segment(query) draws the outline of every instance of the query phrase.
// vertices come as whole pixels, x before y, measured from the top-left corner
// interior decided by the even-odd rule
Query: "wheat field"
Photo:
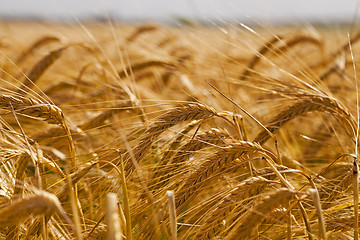
[[[37,22],[2,21],[0,40],[0,160],[0,217],[0,239],[256,239],[358,239],[359,217],[358,201],[359,99],[358,83],[360,56],[360,33],[350,26],[332,27],[320,26],[247,26],[237,22],[227,24],[170,26],[157,24],[131,24],[91,22],[74,24]]]

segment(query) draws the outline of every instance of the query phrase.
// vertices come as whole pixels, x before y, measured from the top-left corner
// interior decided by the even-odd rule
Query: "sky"
[[[135,21],[139,20],[162,21],[171,21],[179,17],[204,21],[220,19],[225,20],[249,20],[253,19],[265,22],[318,22],[322,23],[344,21],[350,22],[356,17],[359,10],[359,0],[290,0],[127,0],[20,0],[0,0],[0,17],[34,17],[42,19],[55,20],[74,20],[74,18],[87,18],[93,16],[101,17],[106,19],[109,15],[113,17],[116,16],[119,20]]]

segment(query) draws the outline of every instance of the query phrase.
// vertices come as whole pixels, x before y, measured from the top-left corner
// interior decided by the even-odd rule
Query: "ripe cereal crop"
[[[290,239],[358,239],[359,231],[358,200],[359,104],[359,95],[360,31],[350,27],[300,26],[285,27],[245,26],[236,22],[215,26],[191,25],[175,26],[156,24],[133,24],[97,22],[86,22],[82,25],[44,22],[1,21],[0,42],[0,165],[0,239]]]

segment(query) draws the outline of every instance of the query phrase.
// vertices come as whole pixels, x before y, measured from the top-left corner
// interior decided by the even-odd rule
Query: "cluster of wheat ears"
[[[305,239],[359,239],[358,206],[359,96],[357,72],[360,59],[359,32],[349,27],[319,28],[313,26],[275,28],[260,26],[249,27],[239,23],[229,23],[225,25],[172,27],[153,24],[127,25],[111,22],[106,23],[70,24],[9,22],[3,21],[0,25],[0,177],[0,239]]]

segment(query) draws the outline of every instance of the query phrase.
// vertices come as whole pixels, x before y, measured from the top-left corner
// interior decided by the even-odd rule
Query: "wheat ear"
[[[230,135],[227,130],[215,128],[211,128],[211,129],[204,132],[205,133],[198,134],[195,138],[190,140],[182,147],[181,148],[177,154],[173,159],[169,161],[171,165],[175,164],[179,165],[180,164],[187,161],[191,155],[206,147],[211,146],[220,146],[224,145],[224,141],[226,138],[230,138]]]
[[[171,127],[179,123],[187,121],[192,120],[206,119],[214,116],[218,116],[218,113],[214,109],[199,103],[189,103],[181,107],[177,107],[170,111],[166,113],[152,124],[145,132],[138,145],[134,150],[134,154],[135,158],[138,162],[145,156],[147,152],[154,140],[166,130]],[[128,171],[133,168],[133,164],[129,160],[125,171]]]
[[[0,109],[11,111],[15,111],[16,113],[20,113],[29,117],[32,117],[40,119],[52,124],[57,124],[61,126],[65,132],[68,140],[69,150],[73,167],[76,165],[75,150],[74,142],[73,141],[70,130],[65,120],[65,118],[61,109],[53,104],[43,103],[39,101],[32,98],[19,96],[20,95],[11,95],[3,93],[0,93]]]
[[[315,111],[320,112],[328,112],[332,114],[336,117],[339,117],[345,121],[350,127],[354,131],[356,125],[353,117],[349,111],[337,100],[333,98],[327,96],[309,95],[300,95],[297,102],[294,104],[281,111],[269,122],[271,122],[266,128],[272,133],[273,133],[286,123],[296,117],[306,113]],[[255,137],[254,142],[257,142],[261,144],[265,143],[269,138],[268,131],[263,130]]]
[[[52,104],[48,104],[40,102],[32,98],[23,97],[18,95],[11,95],[3,93],[0,93],[0,108],[2,109],[11,111],[12,109],[19,113],[32,117],[39,118],[49,123],[56,124],[63,124],[63,115],[61,110],[56,106]]]
[[[24,153],[19,157],[18,162],[19,162],[17,167],[16,170],[16,178],[15,182],[14,195],[20,194],[22,195],[24,187],[23,186],[25,174],[25,171],[31,158],[27,153]]]
[[[256,143],[243,141],[239,141],[228,146],[222,148],[197,168],[186,180],[176,195],[178,196],[177,206],[177,210],[180,212],[185,205],[191,200],[197,190],[201,188],[205,181],[217,173],[222,169],[226,168],[228,164],[236,159],[240,158],[241,159],[245,153],[254,152],[269,154],[269,152]],[[272,155],[274,158],[276,156]]]
[[[243,80],[245,80],[250,74],[252,69],[254,69],[254,68],[258,62],[260,62],[262,56],[264,56],[267,52],[271,50],[273,45],[280,41],[283,38],[280,36],[274,36],[274,37],[261,47],[250,61],[244,72],[242,74],[240,79]]]
[[[110,118],[115,114],[121,112],[131,109],[133,107],[131,102],[127,102],[129,103],[119,104],[114,107],[110,108],[110,109],[103,112],[97,116],[91,119],[87,122],[81,125],[80,128],[84,130],[87,130],[93,128],[98,127],[104,124],[105,121]]]
[[[195,120],[191,122],[183,129],[183,130],[178,133],[176,138],[175,139],[171,144],[169,148],[163,155],[160,161],[160,165],[163,166],[167,164],[169,159],[171,159],[174,154],[176,153],[176,149],[178,149],[183,138],[197,125],[199,125],[199,124],[201,120]]]
[[[32,88],[35,84],[35,83],[48,68],[61,56],[63,52],[68,47],[63,47],[49,53],[35,65],[27,76],[25,76],[25,79],[20,87],[19,86],[18,93],[21,94],[25,95],[29,92],[27,91]]]
[[[274,55],[284,54],[292,47],[297,45],[301,43],[310,43],[320,48],[322,52],[323,47],[323,43],[322,43],[321,39],[316,38],[316,37],[304,34],[301,35],[295,35],[294,37],[290,38],[285,41],[280,41],[285,43],[284,44],[284,45],[277,48],[273,51]]]
[[[265,218],[272,218],[269,215],[272,211],[280,206],[288,206],[289,202],[295,198],[297,192],[286,188],[282,188],[274,192],[267,196],[258,203],[252,208],[247,211],[241,218],[240,220],[226,237],[225,239],[235,239],[233,238],[241,239],[245,239],[252,235],[254,231],[261,223]]]
[[[245,180],[236,186],[214,206],[216,207],[208,214],[204,224],[201,227],[196,236],[197,239],[213,239],[220,230],[221,232],[221,228],[222,222],[229,216],[233,214],[231,213],[237,204],[246,205],[242,202],[250,197],[252,198],[262,192],[265,187],[271,182],[263,177],[253,177]]]
[[[89,173],[93,166],[97,164],[97,162],[87,162],[82,166],[77,168],[77,171],[71,174],[70,175],[71,183],[72,185],[76,185],[85,175]],[[68,195],[68,190],[67,188],[63,188],[56,194],[60,201],[64,202],[64,201],[68,200],[69,194]],[[63,178],[67,178],[66,174]]]
[[[343,212],[343,209],[340,210],[340,212],[334,212],[336,213],[330,215],[326,218],[327,228],[329,230],[336,232],[345,232],[353,230],[356,224],[355,222],[354,215],[348,212]]]
[[[176,169],[189,159],[191,155],[200,150],[206,147],[211,146],[220,146],[224,145],[224,139],[230,137],[229,133],[225,130],[214,128],[210,129],[212,130],[208,130],[203,133],[199,134],[193,139],[188,142],[178,151],[174,157],[167,162],[160,162],[160,166],[156,167],[154,176],[153,177],[154,181],[157,181],[156,188],[159,188],[167,183],[176,173],[175,169]]]
[[[330,54],[330,59],[334,59],[341,54],[342,54],[346,51],[348,51],[350,50],[350,46],[354,44],[358,41],[360,40],[360,32],[355,33],[357,34],[352,35],[350,39],[339,48],[337,50]]]
[[[144,24],[146,25],[142,25],[136,28],[134,31],[127,39],[128,42],[132,42],[136,41],[137,38],[142,34],[147,32],[151,32],[157,30],[159,27],[157,25],[151,24]]]
[[[151,60],[143,62],[135,64],[134,64],[121,71],[118,72],[118,76],[121,78],[122,78],[126,77],[129,72],[136,72],[145,69],[149,67],[162,67],[166,69],[173,69],[176,67],[173,64],[157,60]]]
[[[18,223],[31,215],[50,214],[57,211],[64,215],[65,213],[57,197],[50,193],[43,191],[36,191],[35,194],[25,196],[22,198],[14,201],[10,204],[4,208],[0,209],[0,227],[4,227],[14,225]],[[69,220],[68,218],[65,220]]]
[[[17,65],[19,65],[24,62],[29,55],[34,53],[36,49],[37,49],[43,46],[52,42],[60,42],[60,40],[58,37],[52,36],[43,36],[37,40],[27,49],[19,56],[18,57],[16,61],[15,61]]]
[[[256,54],[250,61],[247,67],[241,76],[240,80],[245,80],[250,74],[255,67],[266,53],[269,52],[276,56],[283,54],[294,46],[301,43],[307,43],[305,42],[311,43],[321,48],[322,50],[322,42],[318,39],[312,36],[306,35],[302,34],[304,35],[297,35],[291,38],[285,40],[284,41],[282,36],[275,36],[259,49]],[[277,42],[283,43],[283,46],[276,46]]]

